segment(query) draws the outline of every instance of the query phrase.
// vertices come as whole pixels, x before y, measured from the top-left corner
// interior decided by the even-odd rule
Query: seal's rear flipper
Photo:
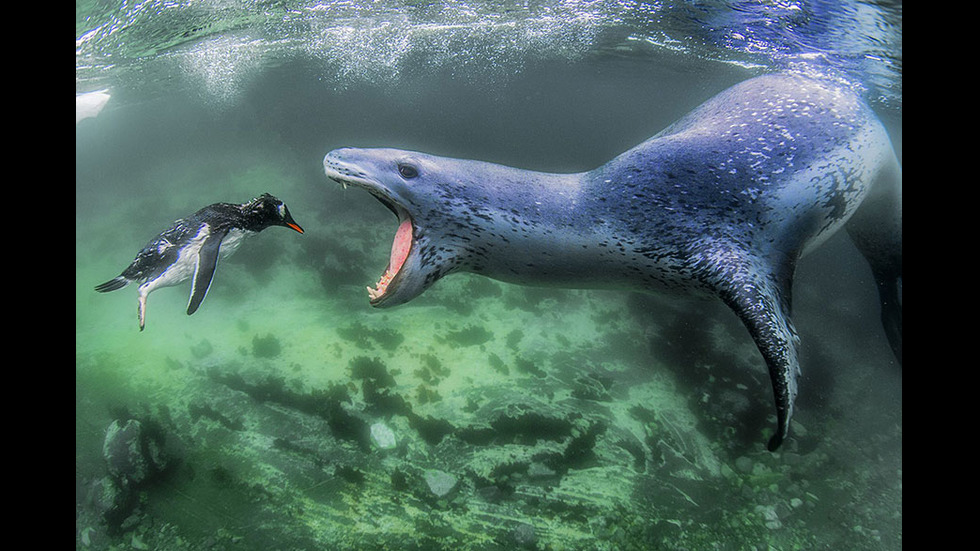
[[[896,359],[901,366],[902,362],[902,277],[900,273],[896,276],[876,276],[876,281],[878,288],[881,305],[881,320],[888,340]]]
[[[767,364],[773,389],[777,416],[777,430],[768,443],[768,451],[775,451],[787,436],[798,387],[797,379],[800,373],[798,354],[799,338],[789,315],[790,293],[789,282],[793,267],[787,267],[786,276],[781,278],[774,275],[759,272],[757,265],[753,270],[738,270],[720,292],[722,300],[737,314],[750,333]]]
[[[878,289],[881,306],[881,319],[885,332],[898,363],[902,364],[902,169],[894,158],[877,177],[872,190],[847,224],[847,230],[853,242],[870,265]]]

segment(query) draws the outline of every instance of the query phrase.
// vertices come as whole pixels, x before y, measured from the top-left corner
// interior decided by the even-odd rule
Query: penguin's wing
[[[199,253],[192,284],[191,294],[186,313],[191,316],[198,308],[206,296],[212,281],[216,267],[221,243],[228,231],[219,231],[208,236],[201,246]]]

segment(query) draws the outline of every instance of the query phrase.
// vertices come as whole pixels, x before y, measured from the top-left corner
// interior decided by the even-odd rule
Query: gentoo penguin
[[[305,232],[293,219],[284,202],[267,193],[244,204],[217,203],[206,206],[187,218],[180,219],[147,244],[137,255],[133,262],[117,277],[95,287],[97,292],[108,292],[123,288],[134,282],[139,284],[138,315],[140,330],[144,330],[146,303],[148,294],[158,288],[178,285],[192,276],[193,280],[187,314],[193,314],[204,299],[210,286],[219,256],[226,257],[237,249],[244,237],[272,226],[288,227],[300,233]]]

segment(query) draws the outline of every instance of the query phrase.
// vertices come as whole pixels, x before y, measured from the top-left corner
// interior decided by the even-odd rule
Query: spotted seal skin
[[[400,219],[388,268],[376,288],[368,288],[372,306],[387,307],[409,302],[447,274],[465,270],[512,283],[582,288],[616,288],[653,292],[666,290],[719,297],[742,319],[768,365],[775,399],[778,425],[767,447],[775,451],[787,435],[797,393],[799,339],[790,316],[791,284],[797,260],[843,227],[871,265],[878,286],[885,331],[901,363],[901,267],[902,251],[901,169],[883,125],[854,92],[820,81],[785,73],[752,78],[719,94],[656,135],[592,171],[570,174],[553,174],[392,149],[336,149],[324,157],[325,175],[338,182],[367,189]]]

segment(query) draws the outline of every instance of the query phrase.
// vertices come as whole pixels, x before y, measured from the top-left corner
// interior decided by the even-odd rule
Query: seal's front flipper
[[[797,392],[797,380],[800,373],[798,354],[799,338],[789,316],[790,296],[790,279],[792,268],[787,268],[787,275],[781,278],[770,273],[760,272],[758,266],[743,270],[735,269],[721,291],[721,298],[737,314],[749,331],[767,364],[771,380],[777,413],[777,430],[768,443],[768,451],[775,451],[787,435]]]
[[[197,260],[190,298],[187,309],[187,314],[192,315],[198,308],[206,296],[212,281],[219,255],[219,251],[222,240],[227,232],[218,232],[209,236],[202,245]]]

